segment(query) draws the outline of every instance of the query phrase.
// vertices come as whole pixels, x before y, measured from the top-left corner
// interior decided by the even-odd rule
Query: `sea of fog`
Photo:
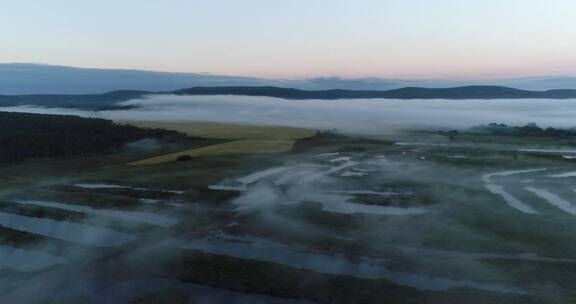
[[[12,111],[37,113],[70,114],[119,120],[161,121],[174,122],[197,121],[303,127],[321,129],[330,129],[335,128],[345,132],[370,134],[380,132],[384,128],[460,128],[495,122],[513,125],[522,125],[533,122],[541,126],[563,127],[568,128],[576,127],[576,100],[523,99],[517,100],[500,99],[496,100],[410,100],[376,99],[308,100],[289,100],[265,97],[227,96],[196,96],[150,95],[145,98],[126,101],[122,105],[135,105],[137,109],[93,112],[69,109],[32,107],[26,106],[0,108],[0,111]]]

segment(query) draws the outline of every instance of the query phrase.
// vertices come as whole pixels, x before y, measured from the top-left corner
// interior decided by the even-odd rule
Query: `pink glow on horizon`
[[[248,69],[241,67],[200,68],[193,64],[189,65],[183,62],[177,65],[148,65],[104,64],[96,66],[92,65],[83,67],[140,69],[167,72],[198,73],[266,78],[273,79],[299,79],[319,77],[366,78],[372,77],[379,78],[404,79],[457,79],[484,80],[525,77],[558,76],[571,76],[576,75],[576,65],[543,65],[530,67],[519,64],[500,64],[483,65],[478,63],[473,66],[464,64],[460,65],[433,66],[421,67],[399,66],[335,67],[309,66],[303,67],[297,66],[287,67],[255,66]]]
[[[487,79],[555,75],[576,75],[576,0],[334,0],[293,0],[281,1],[259,0],[210,0],[120,1],[104,0],[89,2],[66,0],[48,1],[14,1],[5,4],[0,12],[2,45],[0,60],[6,62],[35,62],[85,67],[124,68],[179,72],[206,72],[217,74],[291,79],[324,76],[335,76],[352,78],[371,77],[406,79]]]

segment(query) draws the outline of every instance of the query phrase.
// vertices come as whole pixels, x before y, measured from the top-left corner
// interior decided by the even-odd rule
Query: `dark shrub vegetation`
[[[84,118],[76,116],[54,115],[0,112],[0,161],[17,161],[31,159],[43,159],[85,156],[97,154],[111,153],[125,146],[127,143],[145,138],[154,138],[163,139],[174,138],[184,136],[177,132],[158,129],[144,129],[128,125],[116,124],[109,120],[93,118]]]

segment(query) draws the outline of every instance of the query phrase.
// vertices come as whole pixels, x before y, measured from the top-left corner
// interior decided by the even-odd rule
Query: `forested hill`
[[[328,100],[343,99],[377,98],[394,99],[538,99],[576,99],[576,90],[560,90],[532,91],[496,86],[472,86],[449,88],[426,88],[412,87],[383,91],[367,91],[345,90],[341,89],[313,91],[267,86],[233,86],[231,87],[198,87],[166,92],[132,91],[116,91],[100,94],[78,95],[0,95],[0,107],[27,105],[50,107],[74,108],[92,110],[105,110],[124,109],[130,106],[120,106],[120,102],[144,97],[151,94],[200,95],[227,95],[272,97],[297,100],[316,99]]]
[[[51,107],[72,108],[90,110],[105,110],[124,109],[128,107],[118,105],[119,102],[140,98],[148,94],[153,94],[153,92],[141,91],[114,91],[101,94],[71,95],[51,95],[47,94],[35,95],[0,95],[0,107],[6,107],[28,105]]]
[[[54,115],[19,113],[0,112],[0,162],[33,159],[41,159],[84,156],[112,152],[123,147],[128,143],[146,138],[162,138],[183,136],[176,132],[157,129],[144,129],[126,125],[116,124],[109,120],[90,118],[83,118],[76,116]]]
[[[332,90],[310,91],[286,88],[272,87],[198,87],[180,90],[171,93],[178,95],[229,95],[252,96],[263,96],[290,99],[298,99],[302,100],[307,99],[349,99],[372,98],[401,99],[510,99],[533,98],[542,98],[561,99],[576,98],[576,90],[562,90],[532,91],[496,86],[465,86],[467,87],[444,88],[428,88],[410,87],[398,89],[382,91],[367,91],[345,90],[336,89]]]

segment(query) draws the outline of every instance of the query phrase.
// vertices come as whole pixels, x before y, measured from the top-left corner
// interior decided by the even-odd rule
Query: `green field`
[[[195,137],[202,138],[235,140],[229,142],[206,147],[183,150],[179,152],[156,156],[151,158],[144,159],[129,163],[129,165],[155,165],[177,160],[181,156],[199,157],[225,155],[238,154],[246,154],[277,153],[290,151],[294,145],[295,140],[311,136],[314,134],[314,130],[296,128],[282,127],[270,127],[214,123],[198,122],[176,123],[152,122],[136,122],[122,121],[124,123],[144,128],[157,128],[176,131]]]
[[[222,123],[202,122],[183,122],[179,123],[161,122],[127,121],[120,121],[120,123],[124,123],[144,128],[157,128],[176,131],[184,133],[190,136],[196,137],[222,139],[245,139],[268,140],[280,140],[284,139],[288,140],[299,139],[313,135],[315,131],[310,129],[286,127],[246,125]]]
[[[231,142],[183,151],[159,156],[129,163],[129,165],[155,165],[173,161],[175,161],[180,157],[184,156],[197,157],[216,156],[236,154],[249,154],[272,153],[277,153],[290,151],[294,144],[294,140],[238,140]]]

